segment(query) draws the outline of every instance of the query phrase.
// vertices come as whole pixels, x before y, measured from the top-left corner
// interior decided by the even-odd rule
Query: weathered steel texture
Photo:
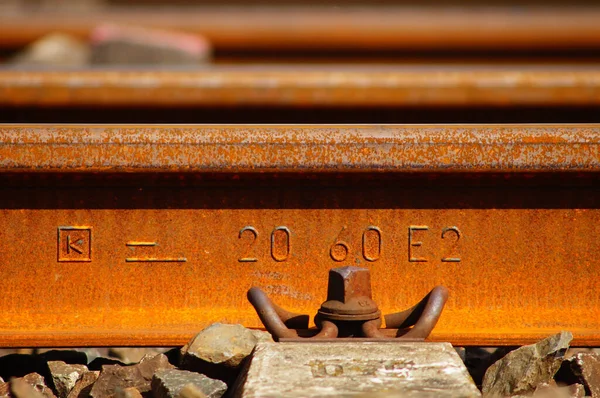
[[[431,339],[459,344],[524,344],[564,329],[574,332],[574,345],[600,345],[600,260],[600,185],[599,126],[454,126],[1,126],[0,133],[0,277],[2,284],[0,323],[0,346],[179,345],[212,321],[239,322],[254,328],[262,325],[243,294],[254,285],[264,290],[277,304],[298,313],[313,313],[327,293],[323,277],[331,267],[354,265],[370,268],[374,299],[384,314],[412,306],[437,285],[445,285],[451,294]]]
[[[600,8],[596,6],[561,6],[520,6],[517,13],[514,6],[436,7],[419,6],[347,7],[285,7],[200,7],[196,9],[151,11],[147,9],[121,7],[98,12],[46,13],[40,12],[6,13],[0,17],[0,34],[3,46],[26,44],[48,33],[58,31],[85,37],[99,23],[107,22],[179,29],[204,35],[219,49],[274,49],[314,48],[327,49],[335,48],[350,49],[485,49],[519,49],[544,48],[549,49],[598,48],[600,44]]]
[[[506,107],[542,105],[551,106],[600,105],[600,71],[596,65],[581,66],[564,64],[551,66],[514,64],[505,66],[424,64],[408,66],[387,66],[381,65],[359,66],[222,66],[204,67],[193,71],[105,70],[68,71],[0,70],[0,105],[21,106],[150,106],[171,107],[194,106],[284,106],[288,107],[321,106],[491,106]]]
[[[600,166],[600,125],[585,125],[323,125],[193,125],[124,125],[0,125],[0,171],[77,172],[291,172],[470,172],[597,171]]]

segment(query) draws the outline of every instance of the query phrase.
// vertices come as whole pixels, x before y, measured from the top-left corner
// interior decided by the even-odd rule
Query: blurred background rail
[[[4,0],[0,6],[0,55],[5,64],[0,69],[0,122],[235,123],[552,123],[599,122],[600,82],[600,5],[587,0],[566,4],[558,2],[468,1],[321,1],[297,2],[235,1],[226,3],[211,1],[112,1]]]

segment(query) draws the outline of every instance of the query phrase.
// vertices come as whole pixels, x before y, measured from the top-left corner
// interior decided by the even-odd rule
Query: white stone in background
[[[324,396],[403,397],[480,397],[480,393],[470,377],[466,368],[450,343],[422,343],[391,341],[387,342],[357,342],[260,343],[256,347],[236,386],[233,397],[320,397]]]
[[[10,64],[21,66],[57,66],[80,67],[88,65],[90,57],[90,49],[88,44],[75,37],[61,33],[51,33],[37,40],[29,45],[23,50],[9,60]]]

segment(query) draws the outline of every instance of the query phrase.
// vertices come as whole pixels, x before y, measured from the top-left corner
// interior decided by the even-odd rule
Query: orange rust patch
[[[373,297],[384,314],[411,307],[435,285],[445,285],[451,291],[447,306],[431,338],[461,344],[522,344],[566,328],[575,334],[575,345],[600,345],[599,254],[598,126],[108,126],[0,126],[0,187],[0,269],[3,309],[0,315],[0,344],[9,346],[144,345],[179,345],[211,321],[240,322],[251,327],[261,326],[244,293],[253,285],[265,289],[279,306],[313,315],[326,295],[328,269],[343,265],[356,265],[371,268]]]

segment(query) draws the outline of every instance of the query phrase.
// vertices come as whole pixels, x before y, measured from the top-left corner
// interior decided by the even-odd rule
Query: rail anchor
[[[381,330],[382,323],[381,312],[372,298],[371,289],[370,271],[365,268],[348,266],[330,269],[329,275],[327,299],[321,306],[314,319],[317,329],[308,330],[309,315],[290,312],[274,304],[263,291],[256,287],[249,289],[247,296],[265,327],[277,341],[284,339],[296,339],[303,337],[314,339],[328,339],[352,337],[375,338],[375,339],[388,338]],[[406,310],[384,316],[386,329],[396,329],[395,338],[406,340],[423,340],[428,337],[439,319],[448,297],[448,289],[443,286],[436,286],[416,305]]]

